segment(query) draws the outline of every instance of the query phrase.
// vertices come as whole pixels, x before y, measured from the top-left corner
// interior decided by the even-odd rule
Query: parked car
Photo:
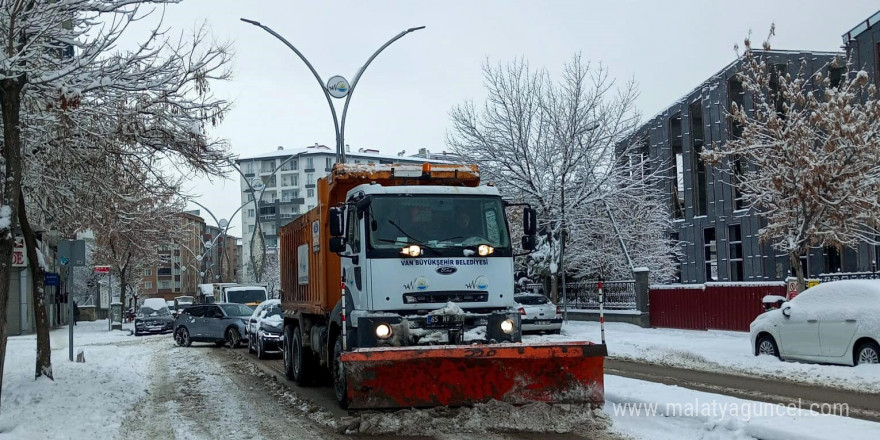
[[[283,329],[283,316],[279,299],[267,300],[258,305],[248,321],[246,329],[247,329],[248,345],[249,352],[256,352],[258,358],[264,358],[267,351],[276,351],[281,349],[279,343]]]
[[[750,324],[750,336],[755,355],[768,354],[784,360],[793,360],[851,365],[880,363],[880,280],[844,280],[819,284],[804,291],[790,301],[783,303],[780,309],[770,310],[760,315]]]
[[[239,348],[242,342],[246,341],[245,328],[248,319],[252,314],[254,310],[245,305],[228,303],[213,303],[187,306],[178,316],[174,323],[174,339],[179,346],[188,347],[193,342],[212,342],[219,347],[227,344],[232,348]]]
[[[160,298],[147,298],[143,303],[135,316],[134,323],[134,335],[137,336],[150,333],[164,333],[172,331],[173,327],[174,319],[167,307],[165,300]]]
[[[548,331],[557,334],[561,332],[562,320],[562,314],[560,308],[554,304],[544,295],[533,293],[519,293],[514,295],[514,299],[518,304],[518,309],[521,313],[522,331]]]

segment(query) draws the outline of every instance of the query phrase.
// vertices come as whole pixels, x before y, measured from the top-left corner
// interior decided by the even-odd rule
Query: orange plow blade
[[[556,343],[514,344],[488,344],[464,346],[400,347],[358,349],[341,355],[345,367],[350,409],[378,409],[444,406],[465,406],[494,399],[514,404],[523,404],[535,402],[558,403],[589,403],[597,406],[604,403],[604,358],[607,354],[606,346],[583,342]]]

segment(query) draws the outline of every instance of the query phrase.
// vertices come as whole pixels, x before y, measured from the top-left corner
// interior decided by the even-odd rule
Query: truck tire
[[[334,392],[338,403],[342,409],[347,409],[349,404],[349,398],[347,388],[347,382],[345,376],[344,366],[341,361],[341,355],[343,351],[342,340],[342,335],[336,338],[333,352],[333,356],[331,366],[331,373],[333,384]]]
[[[292,325],[285,325],[283,334],[282,349],[284,369],[285,379],[292,380],[294,379],[293,358],[291,351],[291,344],[293,336],[293,329]]]
[[[314,375],[314,357],[310,349],[304,348],[302,342],[302,334],[300,328],[296,327],[293,332],[291,347],[293,374],[293,379],[296,384],[301,386],[305,386],[313,383]]]

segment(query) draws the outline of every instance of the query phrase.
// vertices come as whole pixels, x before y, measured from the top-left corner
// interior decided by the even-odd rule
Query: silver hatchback
[[[177,344],[184,347],[190,346],[194,342],[212,342],[219,347],[227,344],[232,348],[240,348],[242,341],[248,340],[242,335],[246,335],[245,328],[247,321],[254,310],[244,304],[222,303],[213,303],[211,304],[199,304],[188,307],[179,313],[174,323],[174,338]]]

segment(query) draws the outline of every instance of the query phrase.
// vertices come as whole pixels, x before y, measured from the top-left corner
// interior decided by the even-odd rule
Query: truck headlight
[[[401,250],[401,254],[407,256],[416,257],[421,255],[422,254],[422,250],[420,246],[416,245],[408,245],[410,246],[406,246]]]
[[[488,245],[483,244],[478,246],[477,252],[479,256],[487,256],[493,253],[494,252],[494,248]]]
[[[512,320],[510,319],[506,319],[500,323],[500,327],[502,332],[506,334],[512,334],[514,330],[514,324]]]
[[[392,334],[392,329],[390,325],[385,323],[383,323],[376,326],[375,330],[376,336],[380,339],[385,339],[389,338]]]

